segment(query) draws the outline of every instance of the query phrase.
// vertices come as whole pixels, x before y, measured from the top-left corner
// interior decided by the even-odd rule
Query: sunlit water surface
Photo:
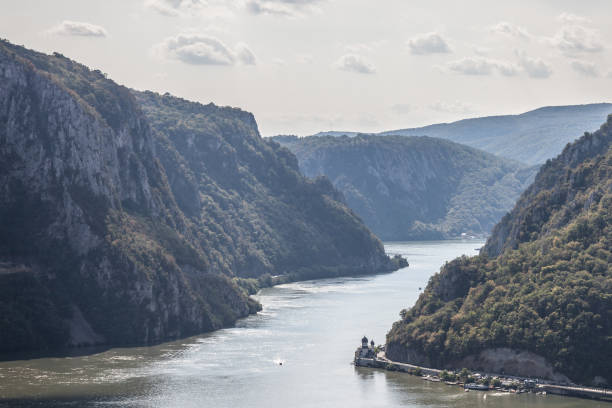
[[[0,362],[0,406],[200,407],[452,407],[611,407],[604,403],[562,397],[475,392],[465,393],[459,388],[428,382],[408,375],[355,367],[351,365],[352,355],[364,334],[383,344],[385,335],[401,309],[413,304],[431,276],[445,262],[463,254],[474,255],[483,242],[473,240],[399,243],[387,243],[388,253],[404,255],[411,266],[390,274],[365,277],[330,279],[288,284],[262,290],[257,297],[263,305],[263,311],[238,322],[236,327],[152,347],[118,348],[83,356],[28,359]]]

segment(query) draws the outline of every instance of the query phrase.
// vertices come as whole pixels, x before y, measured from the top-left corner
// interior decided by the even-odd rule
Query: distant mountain
[[[457,237],[463,233],[482,236],[488,233],[495,224],[512,206],[520,194],[531,181],[536,169],[466,146],[440,139],[424,137],[378,136],[359,135],[354,137],[336,137],[328,136],[299,138],[294,136],[280,136],[273,139],[290,149],[298,158],[300,169],[308,177],[327,176],[344,195],[348,204],[382,240],[406,240],[435,239]]]
[[[167,95],[133,91],[109,80],[102,72],[88,68],[59,54],[45,55],[0,40],[0,351],[55,349],[68,346],[150,343],[217,329],[257,310],[258,305],[238,284],[246,278],[269,278],[274,274],[290,280],[392,270],[395,264],[385,255],[382,244],[346,205],[327,179],[308,180],[300,174],[295,156],[277,144],[261,139],[253,115],[240,109],[203,105]]]
[[[497,155],[533,165],[542,163],[560,153],[567,143],[572,142],[584,132],[596,130],[612,111],[612,104],[601,103],[597,104],[544,107],[518,115],[494,116],[462,120],[446,124],[438,124],[417,128],[382,132],[381,135],[390,134],[407,136],[416,135],[424,135],[443,138],[484,150]]]
[[[585,135],[564,149],[559,156],[543,165],[532,184],[522,195],[511,212],[495,227],[480,255],[472,258],[463,257],[448,263],[434,276],[414,306],[401,312],[402,319],[394,324],[387,337],[386,355],[394,360],[441,368],[471,368],[493,373],[514,374],[593,384],[612,384],[612,237],[612,115],[599,131]]]
[[[608,114],[612,113],[612,104],[606,103],[544,107],[517,115],[505,115],[466,119],[450,123],[435,124],[422,127],[386,131],[375,134],[381,135],[426,136],[442,138],[483,150],[497,155],[531,165],[541,164],[559,154],[566,144],[575,140],[585,131],[594,131],[605,121]],[[314,136],[357,136],[359,132],[326,131],[318,133]]]
[[[360,132],[342,131],[322,131],[324,132],[319,132],[313,135],[314,136],[333,136],[337,137],[340,136],[346,136],[353,137],[359,134],[361,134]]]

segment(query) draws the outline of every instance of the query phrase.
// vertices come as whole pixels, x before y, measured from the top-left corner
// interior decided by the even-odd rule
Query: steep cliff
[[[252,115],[236,109],[207,107],[149,93],[138,95],[142,102],[167,100],[177,104],[168,119],[162,109],[144,108],[130,90],[111,81],[101,71],[93,71],[58,54],[50,56],[0,42],[0,276],[0,351],[44,349],[93,344],[149,343],[219,328],[255,311],[258,306],[236,284],[232,276],[258,276],[264,273],[291,274],[292,279],[342,273],[369,273],[393,268],[380,243],[339,199],[338,194],[325,179],[311,181],[299,176],[295,158],[283,148],[261,141]],[[204,121],[218,125],[199,129]],[[200,122],[190,122],[193,111]]]
[[[444,140],[427,137],[370,136],[361,135],[354,137],[277,137],[273,139],[289,148],[298,158],[300,167],[306,175],[312,177],[326,175],[344,195],[348,204],[382,240],[407,240],[453,238],[465,233],[475,235],[488,234],[495,224],[512,206],[520,194],[531,181],[536,169],[465,146]]]
[[[200,228],[199,240],[217,248],[222,259],[236,275],[250,278],[266,273],[292,273],[302,278],[327,276],[343,273],[360,273],[391,268],[381,244],[343,203],[342,196],[326,178],[306,179],[299,172],[295,156],[274,142],[268,142],[260,137],[252,114],[234,109],[203,105],[167,95],[162,96],[149,92],[136,94],[156,134],[157,151],[168,176],[178,204]]]
[[[401,312],[402,319],[394,324],[387,337],[387,353],[390,358],[441,367],[467,367],[485,370],[562,379],[568,377],[572,380],[587,383],[612,383],[612,278],[612,115],[596,133],[587,133],[542,167],[533,184],[521,197],[512,212],[499,223],[479,257],[456,259],[443,267],[440,272],[432,277],[426,289],[412,308]],[[532,367],[516,363],[525,359],[521,354],[534,362]]]

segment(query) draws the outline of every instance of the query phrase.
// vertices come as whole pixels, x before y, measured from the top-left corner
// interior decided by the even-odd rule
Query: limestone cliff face
[[[186,105],[196,117],[218,124],[199,132],[195,129],[175,129],[176,125],[188,121],[189,113],[175,108],[172,127],[161,127],[169,112],[143,112],[142,104],[129,89],[116,84],[99,73],[57,54],[51,57],[0,41],[0,259],[0,351],[55,348],[78,345],[150,343],[220,328],[256,310],[258,305],[237,286],[232,277],[291,273],[294,279],[343,273],[369,273],[393,268],[380,243],[338,199],[338,194],[327,180],[307,181],[295,169],[295,158],[285,150],[262,141],[252,114],[235,109]]]

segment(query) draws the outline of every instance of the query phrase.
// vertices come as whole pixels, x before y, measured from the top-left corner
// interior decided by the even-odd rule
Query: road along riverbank
[[[360,357],[364,354],[364,345],[355,351],[354,365],[358,367],[367,367],[399,372],[422,377],[425,380],[436,382],[443,382],[448,385],[464,387],[465,391],[474,390],[484,391],[493,390],[512,393],[520,393],[531,392],[544,395],[551,394],[612,402],[612,389],[590,387],[577,385],[555,384],[544,380],[487,373],[469,372],[465,369],[460,372],[451,372],[428,367],[424,367],[406,363],[397,362],[387,359],[383,351],[374,354],[370,353],[370,357]]]

